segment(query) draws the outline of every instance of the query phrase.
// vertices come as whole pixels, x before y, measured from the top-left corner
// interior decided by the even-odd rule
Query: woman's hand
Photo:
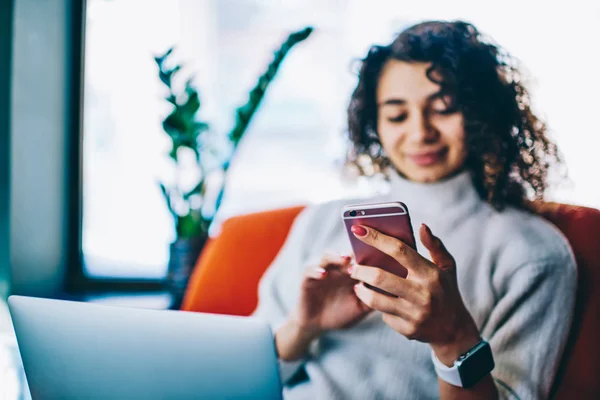
[[[300,299],[297,310],[292,316],[305,331],[313,332],[316,337],[324,331],[344,328],[353,324],[366,315],[371,310],[356,297],[353,287],[357,282],[349,276],[348,270],[351,265],[351,256],[341,256],[325,255],[318,266],[307,268],[302,284]]]
[[[324,331],[345,328],[357,322],[365,316],[370,310],[363,302],[358,299],[354,291],[354,286],[357,282],[349,276],[349,268],[351,264],[351,257],[343,256],[325,255],[318,266],[311,266],[307,268],[301,287],[300,299],[297,307],[288,320],[276,333],[275,337],[279,358],[286,360],[293,360],[301,357],[306,351],[311,341],[321,335]]]
[[[463,303],[458,287],[455,262],[440,239],[436,237],[426,225],[422,225],[419,232],[422,244],[430,251],[433,263],[426,259],[408,245],[399,240],[363,226],[354,226],[352,230],[357,238],[393,257],[409,271],[406,279],[372,266],[354,265],[351,270],[351,278],[364,282],[355,286],[355,293],[368,307],[382,312],[384,321],[395,330],[406,337],[430,344],[439,360],[449,366],[462,354],[474,346],[480,339],[479,332],[471,316]],[[393,297],[376,292],[366,287],[365,282],[398,297]]]

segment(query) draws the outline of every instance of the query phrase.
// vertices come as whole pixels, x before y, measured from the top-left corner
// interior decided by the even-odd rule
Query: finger
[[[411,273],[418,275],[422,275],[428,270],[429,266],[424,258],[417,253],[412,247],[400,240],[384,234],[372,228],[361,225],[354,225],[351,229],[355,236],[366,244],[376,248],[395,259]]]
[[[415,293],[417,293],[417,288],[414,282],[408,280],[386,271],[379,268],[356,264],[352,266],[350,276],[354,279],[364,282],[383,290],[393,295],[409,300],[415,300]]]
[[[330,253],[325,253],[320,262],[319,267],[326,270],[334,269],[350,265],[351,257],[346,255],[338,255]]]
[[[426,224],[422,224],[419,231],[421,241],[425,247],[429,250],[433,263],[442,269],[452,268],[454,265],[454,260],[451,254],[447,250],[445,246],[441,240],[431,232],[431,230]]]
[[[312,279],[319,280],[323,279],[327,274],[327,271],[323,268],[316,266],[310,266],[306,269],[305,273],[305,277]]]
[[[367,306],[370,308],[384,313],[396,315],[401,315],[408,318],[410,314],[406,311],[412,306],[409,302],[401,298],[394,298],[374,291],[364,286],[364,283],[358,283],[354,288],[356,296]]]
[[[416,339],[416,335],[417,333],[415,325],[408,319],[397,315],[389,314],[385,314],[381,317],[385,323],[393,329],[407,338],[407,339],[412,340]]]

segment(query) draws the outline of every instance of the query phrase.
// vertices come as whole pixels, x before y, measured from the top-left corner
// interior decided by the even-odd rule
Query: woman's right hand
[[[325,255],[318,266],[311,266],[306,270],[301,287],[299,302],[297,308],[286,322],[278,330],[275,335],[276,346],[280,358],[288,361],[300,358],[305,354],[311,342],[325,331],[349,327],[364,317],[371,309],[358,299],[354,290],[354,285],[358,282],[350,278],[348,271],[351,265],[351,257],[345,256]]]

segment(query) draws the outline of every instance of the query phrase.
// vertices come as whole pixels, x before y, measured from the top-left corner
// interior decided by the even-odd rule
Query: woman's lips
[[[416,164],[420,166],[430,166],[435,164],[441,161],[445,156],[448,150],[444,148],[438,151],[421,153],[407,154],[407,157]]]

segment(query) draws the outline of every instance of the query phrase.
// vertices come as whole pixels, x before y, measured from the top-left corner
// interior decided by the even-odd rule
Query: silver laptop
[[[137,309],[86,303],[17,296],[10,296],[8,302],[26,375],[33,399],[51,400],[56,399],[163,399],[280,399],[282,393],[273,338],[270,328],[262,321],[250,318],[172,311]]]

